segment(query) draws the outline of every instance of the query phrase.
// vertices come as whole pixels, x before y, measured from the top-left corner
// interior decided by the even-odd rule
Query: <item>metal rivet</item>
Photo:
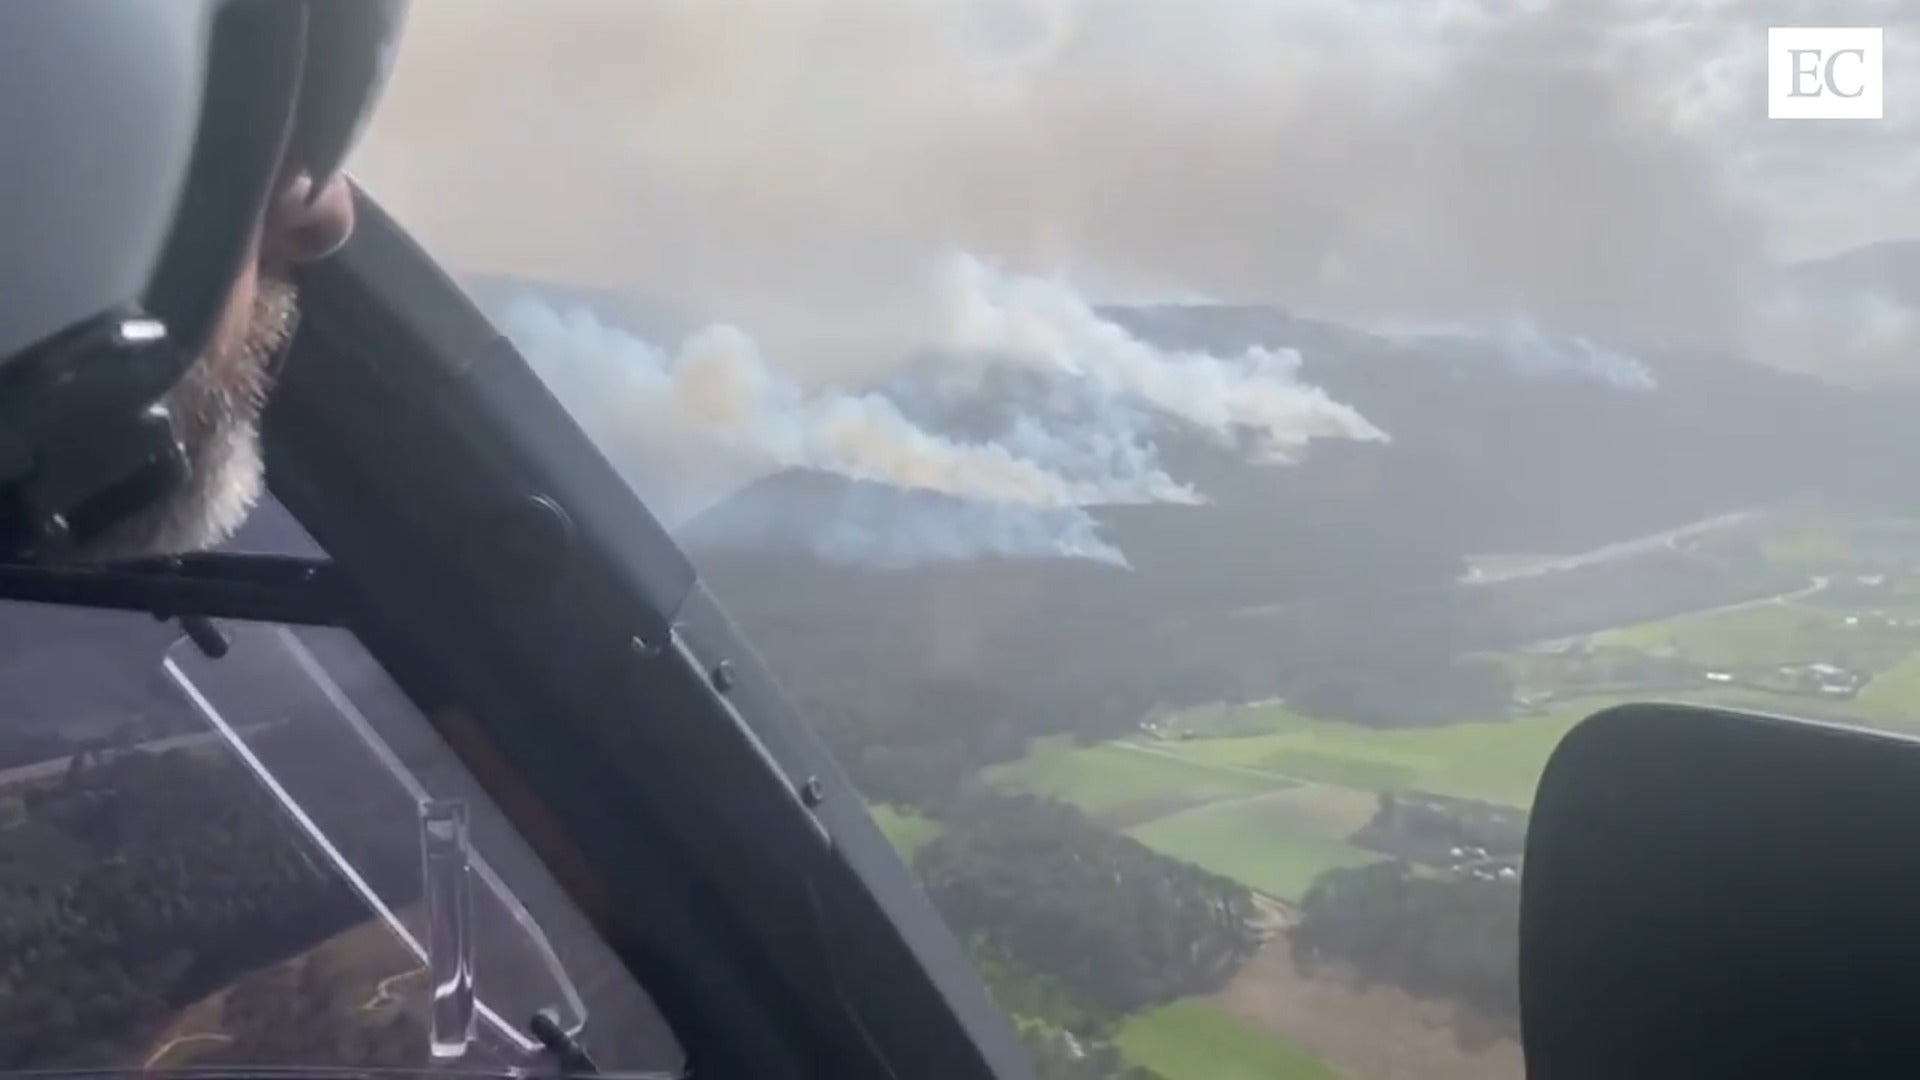
[[[735,677],[733,668],[729,661],[722,660],[712,668],[710,675],[710,679],[715,689],[723,694],[729,691],[735,686]]]
[[[825,791],[822,781],[817,777],[809,777],[801,787],[800,794],[803,804],[809,808],[818,807],[824,800]]]

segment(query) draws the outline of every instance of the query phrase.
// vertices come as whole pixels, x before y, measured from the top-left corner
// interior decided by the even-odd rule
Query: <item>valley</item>
[[[1521,824],[1539,774],[1560,738],[1581,719],[1613,704],[1652,699],[1790,713],[1895,730],[1920,730],[1920,622],[1907,613],[1920,613],[1920,524],[1804,515],[1781,516],[1751,538],[1783,574],[1804,575],[1819,583],[1784,594],[1507,651],[1490,656],[1513,674],[1513,700],[1505,710],[1412,729],[1383,730],[1303,715],[1280,701],[1171,710],[1143,721],[1133,733],[1085,745],[1063,738],[1038,739],[1020,759],[982,771],[990,787],[1060,799],[1156,851],[1240,882],[1278,904],[1291,926],[1313,886],[1331,871],[1403,859],[1435,874],[1482,878],[1494,887],[1517,891],[1520,855],[1452,844],[1392,852],[1373,834],[1384,800],[1446,799],[1451,805],[1502,808]],[[1507,1022],[1441,996],[1416,996],[1333,969],[1309,974],[1295,964],[1283,930],[1221,990],[1145,1021],[1161,1048],[1182,1021],[1201,1044],[1219,1012],[1313,1053],[1341,1075],[1402,1076],[1417,1058],[1419,1076],[1517,1077],[1523,1074]],[[1308,1062],[1271,1075],[1319,1077],[1322,1065]]]

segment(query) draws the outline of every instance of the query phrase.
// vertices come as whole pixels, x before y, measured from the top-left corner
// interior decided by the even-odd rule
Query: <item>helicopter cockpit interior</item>
[[[1904,1075],[1920,959],[1907,886],[1920,882],[1920,504],[1912,496],[1920,322],[1920,177],[1897,59],[1920,43],[1920,9],[1849,0],[1829,31],[1886,41],[1885,123],[1762,124],[1770,27],[1747,5],[1180,3],[983,0],[421,0],[383,111],[355,165],[353,239],[297,276],[301,320],[263,418],[268,496],[231,542],[196,555],[91,565],[0,566],[0,1073],[58,1076],[977,1080],[1533,1080]]]

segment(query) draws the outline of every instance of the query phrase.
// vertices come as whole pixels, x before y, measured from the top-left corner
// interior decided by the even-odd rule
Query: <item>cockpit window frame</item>
[[[473,770],[667,1016],[696,1076],[1028,1077],[1032,1068],[1007,1020],[816,734],[788,702],[658,522],[512,347],[447,274],[362,191],[355,240],[303,278],[303,328],[266,421],[271,489],[331,556],[349,626]]]

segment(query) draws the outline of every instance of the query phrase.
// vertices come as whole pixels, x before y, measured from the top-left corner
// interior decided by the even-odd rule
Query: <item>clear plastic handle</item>
[[[468,809],[463,800],[428,800],[421,804],[421,838],[423,859],[428,961],[431,984],[431,1055],[436,1062],[455,1062],[463,1060],[473,1042],[477,1017],[474,984],[473,872]]]

